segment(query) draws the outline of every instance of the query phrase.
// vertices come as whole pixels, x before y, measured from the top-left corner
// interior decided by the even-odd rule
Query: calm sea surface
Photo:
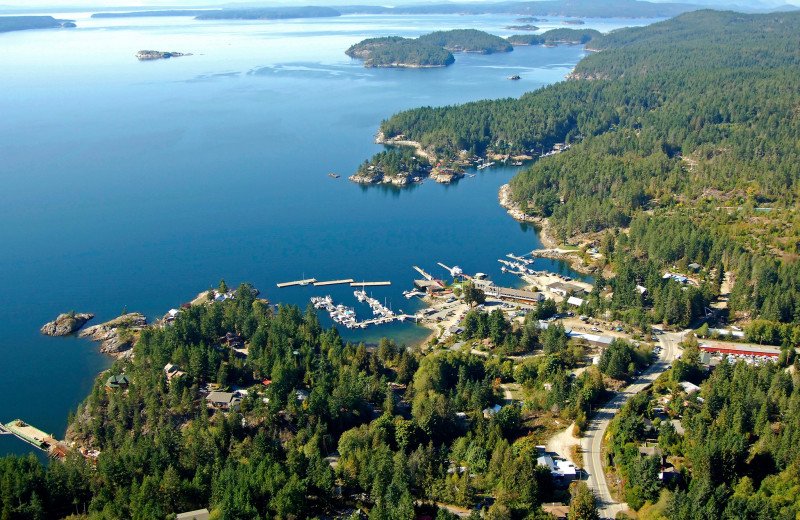
[[[459,55],[449,68],[420,70],[366,69],[343,54],[346,48],[364,38],[389,35],[415,36],[438,29],[477,28],[505,36],[514,16],[347,17],[273,22],[198,22],[186,17],[90,20],[87,14],[55,16],[76,19],[77,29],[0,33],[0,274],[0,422],[20,418],[61,437],[68,414],[87,394],[96,375],[110,365],[110,359],[97,353],[98,344],[74,338],[41,337],[40,326],[63,311],[94,312],[96,324],[116,316],[125,308],[156,318],[224,278],[231,285],[251,281],[269,300],[306,306],[311,296],[330,294],[367,318],[369,309],[357,303],[349,287],[276,289],[275,283],[308,277],[393,282],[391,287],[373,289],[373,295],[408,313],[420,305],[401,296],[417,276],[413,264],[441,277],[448,274],[436,264],[459,265],[467,272],[485,271],[502,284],[515,285],[516,277],[501,275],[497,259],[509,252],[522,253],[541,246],[534,229],[515,223],[497,203],[497,189],[515,173],[517,168],[491,168],[449,187],[429,182],[407,189],[363,188],[345,180],[366,159],[382,148],[372,142],[381,120],[402,109],[425,105],[446,105],[487,98],[513,97],[563,78],[585,54],[579,47],[522,47],[504,55]],[[421,341],[429,332],[415,325],[398,324],[355,332],[341,330],[347,340],[374,343],[384,334],[406,344]],[[139,49],[191,52],[194,56],[140,63],[134,56]],[[588,20],[586,25],[603,31],[653,20]],[[0,436],[0,453],[25,453],[30,448],[11,436]],[[535,268],[567,271],[564,265],[542,259]],[[561,26],[555,17],[542,28]],[[505,79],[519,73],[520,82]]]

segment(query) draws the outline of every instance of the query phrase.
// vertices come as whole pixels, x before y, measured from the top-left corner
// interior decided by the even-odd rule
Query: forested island
[[[61,28],[75,28],[75,23],[71,20],[65,20],[53,18],[52,16],[0,16],[0,33],[14,31],[36,29]]]
[[[443,67],[451,64],[456,60],[451,52],[471,52],[488,54],[513,50],[512,46],[503,38],[481,31],[470,29],[456,29],[458,30],[439,31],[421,36],[415,39],[392,36],[366,39],[348,48],[345,52],[350,57],[363,60],[365,67],[405,67],[410,68]]]
[[[551,29],[539,35],[512,35],[506,39],[514,46],[536,45],[569,44],[585,44],[602,34],[598,31],[591,29],[584,30],[563,28],[564,29]]]
[[[456,29],[446,31],[438,31],[420,36],[418,40],[425,43],[442,47],[451,52],[470,52],[484,54],[490,54],[500,52],[508,52],[514,49],[504,38],[474,29]]]
[[[350,57],[363,60],[365,67],[441,67],[446,66],[454,62],[454,58],[451,52],[441,47],[425,43],[417,39],[412,39],[392,36],[366,39],[348,48],[345,52]]]

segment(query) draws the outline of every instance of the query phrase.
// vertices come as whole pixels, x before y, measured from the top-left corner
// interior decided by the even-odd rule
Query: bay
[[[267,22],[201,22],[186,18],[89,19],[89,13],[54,15],[77,20],[75,29],[0,34],[0,180],[0,284],[5,289],[0,308],[0,422],[20,418],[61,437],[69,414],[88,393],[96,375],[112,363],[92,343],[74,338],[41,337],[40,325],[69,310],[96,313],[95,324],[113,318],[125,308],[157,318],[224,278],[231,286],[250,281],[271,301],[306,306],[311,296],[330,294],[366,317],[368,309],[357,304],[349,287],[276,289],[276,283],[307,277],[392,282],[392,287],[373,289],[373,296],[409,313],[421,304],[401,297],[416,276],[414,264],[440,277],[448,274],[436,264],[460,265],[467,272],[485,271],[503,285],[519,283],[514,277],[500,274],[498,259],[510,252],[522,253],[541,246],[534,229],[514,222],[497,203],[497,191],[518,169],[493,167],[448,187],[429,182],[406,189],[363,188],[344,179],[381,147],[372,143],[380,121],[398,110],[425,105],[438,106],[488,98],[512,97],[562,79],[586,53],[579,47],[521,47],[502,55],[457,54],[455,65],[440,69],[366,69],[343,54],[346,48],[366,37],[391,35],[414,36],[442,28],[477,28],[505,36],[515,16],[364,16]],[[424,340],[430,331],[411,324],[395,324],[363,331],[341,331],[346,340],[373,343],[385,335],[407,345]],[[134,56],[139,49],[191,52],[192,56],[141,63]],[[586,26],[606,31],[625,25],[643,25],[653,20],[587,20]],[[0,436],[0,453],[26,453],[30,448],[9,436]],[[568,272],[564,264],[540,259],[534,268]],[[517,73],[521,81],[505,79]]]

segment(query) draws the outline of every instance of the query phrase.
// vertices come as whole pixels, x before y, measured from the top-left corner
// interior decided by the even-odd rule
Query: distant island
[[[326,7],[307,6],[309,7],[274,7],[268,8],[234,9],[203,10],[181,9],[139,11],[123,12],[105,12],[92,14],[91,18],[118,18],[151,17],[192,16],[199,20],[267,20],[326,17],[336,17],[342,15],[339,11]]]
[[[76,27],[75,23],[71,20],[56,19],[51,16],[0,16],[0,33],[23,30],[58,28],[72,28]]]
[[[423,42],[417,39],[411,39],[394,36],[365,39],[349,48],[344,52],[352,58],[364,60],[364,67],[403,67],[410,68],[443,67],[455,62],[452,53],[440,47]]]
[[[528,24],[524,25],[509,26],[505,27],[506,30],[510,30],[531,31],[535,31],[539,30],[539,27],[534,25]]]
[[[177,57],[190,56],[192,53],[168,52],[159,51],[151,50],[141,50],[137,52],[136,57],[140,60],[144,61],[148,60],[167,59]]]
[[[508,42],[514,46],[541,45],[555,45],[563,43],[568,44],[585,44],[593,39],[603,34],[593,29],[586,29],[580,30],[563,28],[561,29],[553,29],[539,35],[526,34],[524,35],[512,35],[507,38]]]
[[[583,25],[586,23],[582,20],[566,20],[561,22],[562,25]]]
[[[199,20],[242,19],[253,20],[265,20],[299,18],[329,17],[358,14],[385,15],[462,14],[503,14],[520,15],[519,23],[527,23],[547,21],[535,16],[590,17],[605,17],[609,12],[622,13],[625,18],[644,18],[669,17],[697,9],[696,5],[680,3],[655,3],[632,0],[577,1],[573,0],[544,0],[535,2],[510,2],[440,3],[389,7],[383,6],[356,5],[340,6],[335,8],[312,6],[300,7],[245,8],[205,10],[190,9],[138,10],[127,12],[103,12],[92,14],[93,18],[148,17],[161,16],[192,16]],[[583,24],[580,20],[569,20],[565,24]]]

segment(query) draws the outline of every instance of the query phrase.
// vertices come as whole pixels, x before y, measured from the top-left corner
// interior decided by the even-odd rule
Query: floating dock
[[[282,283],[278,283],[276,287],[281,288],[292,286],[301,285],[307,285],[318,282],[315,278],[307,279]]]
[[[388,281],[380,281],[376,282],[351,282],[350,285],[351,287],[384,286],[390,286],[392,282]]]
[[[3,425],[3,428],[20,439],[37,448],[46,451],[49,446],[56,446],[57,440],[50,435],[18,419],[12,421]]]
[[[336,285],[350,283],[354,282],[354,280],[352,279],[345,279],[341,280],[326,281],[318,282],[314,282],[313,285],[316,286],[323,286]]]

